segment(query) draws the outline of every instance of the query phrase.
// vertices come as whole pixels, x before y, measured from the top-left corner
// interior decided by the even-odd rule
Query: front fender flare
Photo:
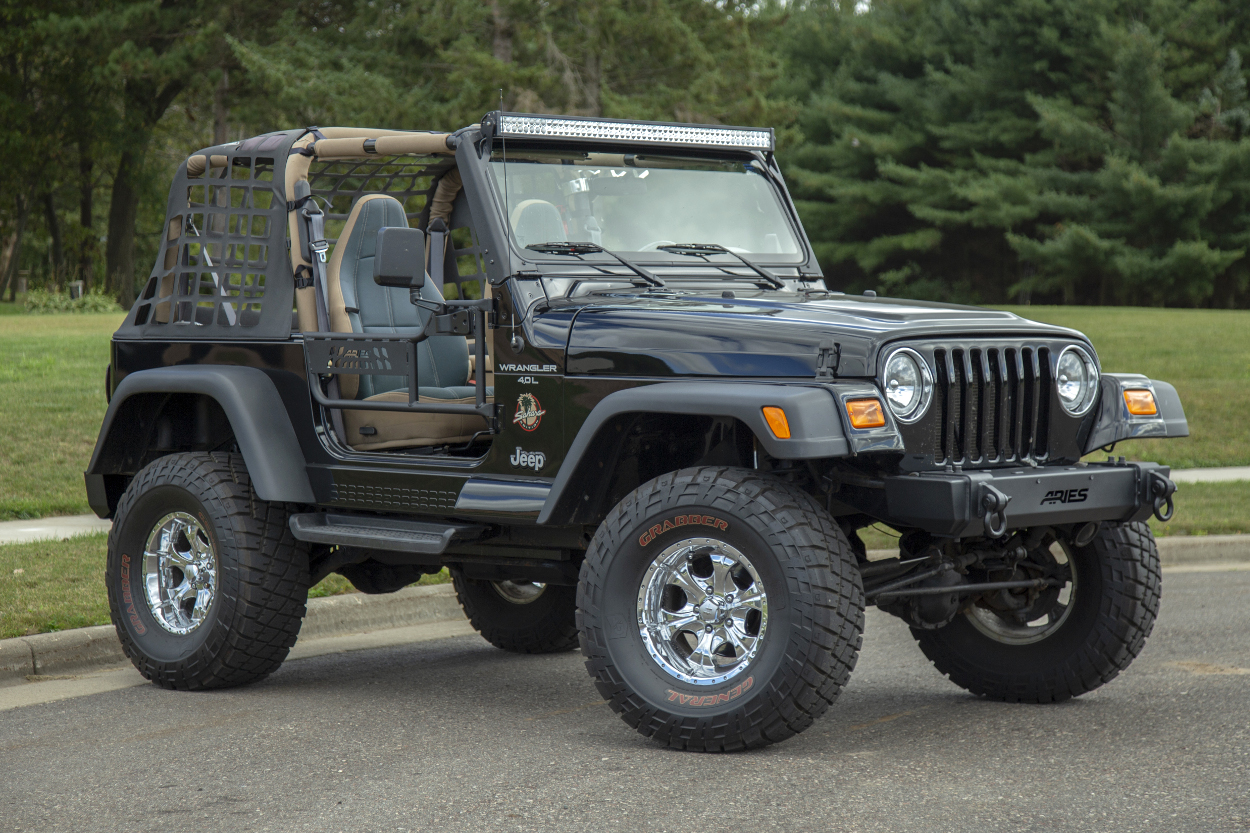
[[[1101,380],[1101,399],[1093,426],[1084,448],[1084,454],[1089,454],[1101,448],[1124,440],[1149,437],[1172,438],[1190,436],[1187,421],[1177,390],[1170,384],[1138,374],[1104,373]],[[1128,413],[1122,391],[1135,388],[1149,390],[1154,394],[1158,412],[1153,416],[1134,416]]]
[[[106,455],[115,419],[129,397],[145,393],[181,393],[200,394],[214,399],[226,414],[258,497],[265,501],[315,503],[315,498],[307,474],[304,457],[286,408],[272,380],[258,368],[224,365],[194,365],[137,371],[126,376],[117,387],[107,409],[91,461],[85,473],[89,503],[98,516],[108,517],[110,510],[103,486],[103,475],[112,474]]]
[[[845,457],[852,453],[839,416],[839,404],[828,387],[814,385],[731,382],[673,382],[644,385],[615,392],[602,399],[593,409],[577,433],[554,480],[537,520],[539,524],[548,523],[553,516],[571,515],[579,500],[578,476],[588,470],[582,466],[593,466],[593,454],[589,454],[600,431],[612,418],[629,413],[652,414],[677,414],[736,418],[748,426],[769,455],[778,459],[811,459]],[[762,412],[765,406],[778,406],[785,411],[791,430],[791,439],[777,439],[767,425]]]

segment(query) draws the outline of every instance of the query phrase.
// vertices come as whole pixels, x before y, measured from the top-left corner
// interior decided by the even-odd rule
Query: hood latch
[[[836,375],[840,353],[840,345],[830,340],[824,340],[820,342],[816,366],[816,380],[833,380]]]

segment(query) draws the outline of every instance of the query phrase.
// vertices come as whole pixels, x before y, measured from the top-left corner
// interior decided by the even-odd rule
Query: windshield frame
[[[715,148],[663,148],[583,143],[574,140],[546,141],[495,138],[483,144],[480,157],[486,186],[491,195],[496,220],[507,241],[510,259],[515,266],[510,272],[543,277],[593,279],[599,281],[630,283],[638,280],[608,252],[579,255],[551,254],[519,247],[509,221],[503,185],[494,172],[495,153],[571,151],[583,153],[636,154],[642,156],[676,156],[693,160],[705,159],[711,162],[753,162],[770,189],[798,250],[779,259],[764,253],[750,253],[750,261],[766,269],[776,269],[787,279],[809,281],[822,279],[821,272],[773,153]],[[725,281],[741,281],[748,270],[731,255],[722,255],[715,261],[662,251],[631,252],[627,256],[650,268],[679,272],[667,278],[705,282],[718,274]],[[708,241],[683,241],[677,243],[703,243]]]

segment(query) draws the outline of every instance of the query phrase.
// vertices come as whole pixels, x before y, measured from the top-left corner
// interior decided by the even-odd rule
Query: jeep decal
[[[511,465],[515,467],[519,467],[530,468],[536,471],[540,471],[545,465],[545,454],[542,452],[527,452],[517,445],[515,452],[509,458]]]
[[[727,530],[729,522],[709,515],[701,515],[693,514],[676,516],[663,522],[652,526],[639,537],[639,545],[645,547],[656,537],[663,533],[685,525],[702,525],[721,530]]]

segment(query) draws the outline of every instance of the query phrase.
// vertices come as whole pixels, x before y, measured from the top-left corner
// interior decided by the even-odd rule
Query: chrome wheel
[[[638,623],[641,637],[651,656],[667,673],[680,680],[697,685],[709,685],[727,681],[745,669],[762,646],[768,619],[768,599],[755,567],[742,553],[722,541],[695,537],[671,545],[656,557],[642,580],[637,600]]]
[[[208,614],[216,595],[217,585],[217,558],[205,529],[193,516],[184,512],[175,512],[167,515],[158,522],[148,538],[144,554],[144,583],[146,599],[153,616],[161,627],[170,633],[184,635],[197,629]]]
[[[538,599],[546,589],[546,584],[542,583],[526,582],[501,581],[491,583],[495,590],[504,599],[515,604],[528,604]]]
[[[1058,578],[1067,581],[1063,586],[1027,591],[1000,591],[986,595],[968,608],[966,615],[977,630],[994,640],[1005,644],[1024,645],[1045,639],[1060,628],[1070,615],[1077,586],[1077,579],[1068,550],[1056,541],[1047,549],[1034,554],[1015,571],[1014,578],[1025,579],[1043,577]]]

